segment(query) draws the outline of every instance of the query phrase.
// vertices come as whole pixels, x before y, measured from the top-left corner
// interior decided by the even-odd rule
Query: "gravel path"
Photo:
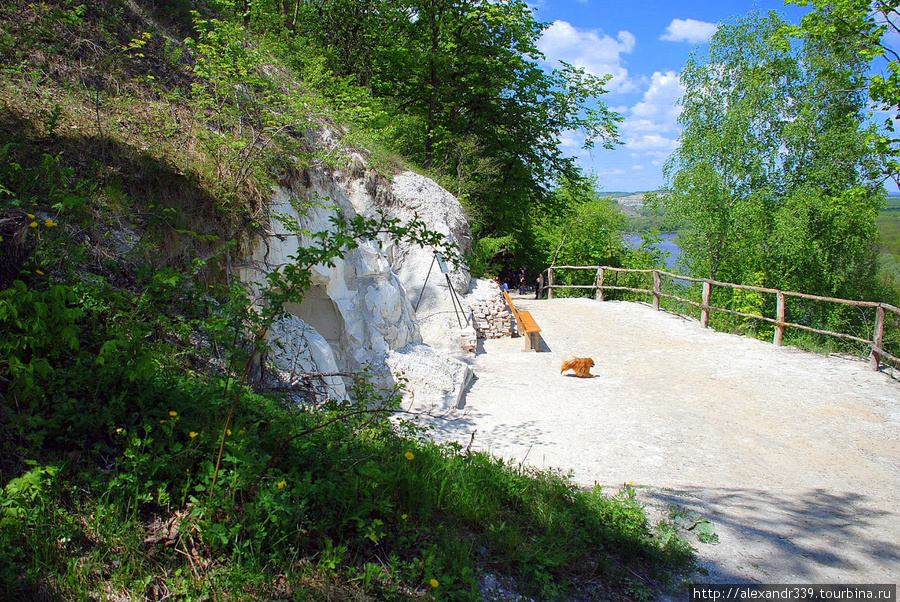
[[[481,341],[473,365],[476,375],[463,409],[450,416],[457,420],[435,420],[435,439],[462,443],[514,461],[572,471],[574,482],[587,486],[597,483],[614,491],[626,483],[634,483],[644,500],[657,509],[673,506],[695,511],[713,522],[719,544],[696,543],[702,582],[843,583],[895,583],[900,580],[900,382],[888,374],[871,371],[866,362],[820,355],[700,328],[698,322],[635,303],[566,299],[539,301],[521,297],[516,306],[530,311],[542,330],[543,353],[523,353],[524,338]],[[593,380],[558,374],[562,358],[570,354],[594,358]]]

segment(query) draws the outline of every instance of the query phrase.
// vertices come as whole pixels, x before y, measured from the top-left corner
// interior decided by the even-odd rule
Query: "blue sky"
[[[537,20],[553,24],[544,33],[539,46],[551,63],[558,67],[558,60],[564,60],[597,75],[612,74],[614,78],[606,85],[609,92],[602,100],[626,119],[619,127],[623,144],[613,151],[598,149],[589,152],[582,149],[583,138],[576,133],[567,134],[562,140],[568,154],[577,156],[583,167],[597,175],[603,191],[639,191],[656,189],[663,185],[662,165],[676,145],[678,107],[676,103],[682,92],[677,76],[692,50],[703,45],[716,30],[716,25],[754,10],[765,11],[774,9],[790,22],[797,24],[807,9],[791,5],[786,7],[781,0],[759,0],[755,2],[731,0],[684,1],[636,0],[538,0],[533,3]]]

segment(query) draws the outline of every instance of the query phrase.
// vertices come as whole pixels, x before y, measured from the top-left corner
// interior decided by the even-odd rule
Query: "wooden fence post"
[[[604,301],[604,294],[603,290],[604,282],[604,270],[602,266],[598,268],[596,278],[596,299],[600,301]]]
[[[660,307],[660,300],[661,278],[659,271],[655,270],[653,272],[653,308],[658,311]]]
[[[710,282],[704,280],[702,290],[701,313],[701,325],[703,328],[707,328],[709,323],[709,318],[711,295],[711,286]]]
[[[883,339],[885,319],[885,308],[880,304],[876,309],[876,315],[873,335],[872,352],[870,358],[870,365],[876,372],[879,368],[879,356],[875,351],[875,349],[881,350],[883,346]]]
[[[553,269],[551,266],[548,270],[548,300],[552,300],[554,297],[554,292],[553,285],[554,287]]]
[[[783,338],[785,329],[785,294],[780,290],[776,295],[777,300],[776,317],[776,326],[774,334],[773,344],[777,346],[781,346],[783,342]]]

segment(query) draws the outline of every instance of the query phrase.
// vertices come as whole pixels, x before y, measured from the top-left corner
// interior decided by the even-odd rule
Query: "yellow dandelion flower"
[[[283,480],[278,483],[277,484],[278,489],[282,489],[286,486],[286,482],[287,481]]]
[[[116,434],[120,434],[124,431],[123,430],[122,428],[118,428],[115,430]]]
[[[31,219],[35,219],[35,215],[33,214],[27,214],[27,217]]]
[[[29,224],[29,227],[34,228],[35,228],[38,226],[37,222],[33,221]]]
[[[176,411],[172,410],[174,411],[169,411],[169,416],[173,417],[177,417],[178,415],[177,411]]]
[[[43,274],[45,273],[38,269],[35,269],[35,273],[39,275],[45,275]]]
[[[164,420],[160,420],[160,424],[166,424],[167,422],[167,421],[163,419]]]
[[[429,581],[429,583],[432,588],[437,588],[439,585],[439,581],[433,578]]]
[[[414,458],[414,454],[411,452],[407,451],[404,455],[407,460],[412,461]]]
[[[189,434],[189,437],[193,439],[194,438],[198,436],[198,433],[193,431],[192,430]]]
[[[57,225],[57,222],[49,218],[47,218],[44,223],[46,227],[53,227]]]
[[[406,514],[402,514],[401,517],[401,519],[406,520],[408,517],[408,515]]]
[[[227,429],[226,431],[226,435],[229,436],[231,436],[232,432],[230,429]]]

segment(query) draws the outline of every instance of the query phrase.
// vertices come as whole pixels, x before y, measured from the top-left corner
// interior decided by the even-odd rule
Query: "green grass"
[[[886,209],[881,211],[877,220],[877,224],[879,235],[879,250],[881,254],[885,272],[892,274],[896,278],[900,278],[900,199],[891,199]]]

